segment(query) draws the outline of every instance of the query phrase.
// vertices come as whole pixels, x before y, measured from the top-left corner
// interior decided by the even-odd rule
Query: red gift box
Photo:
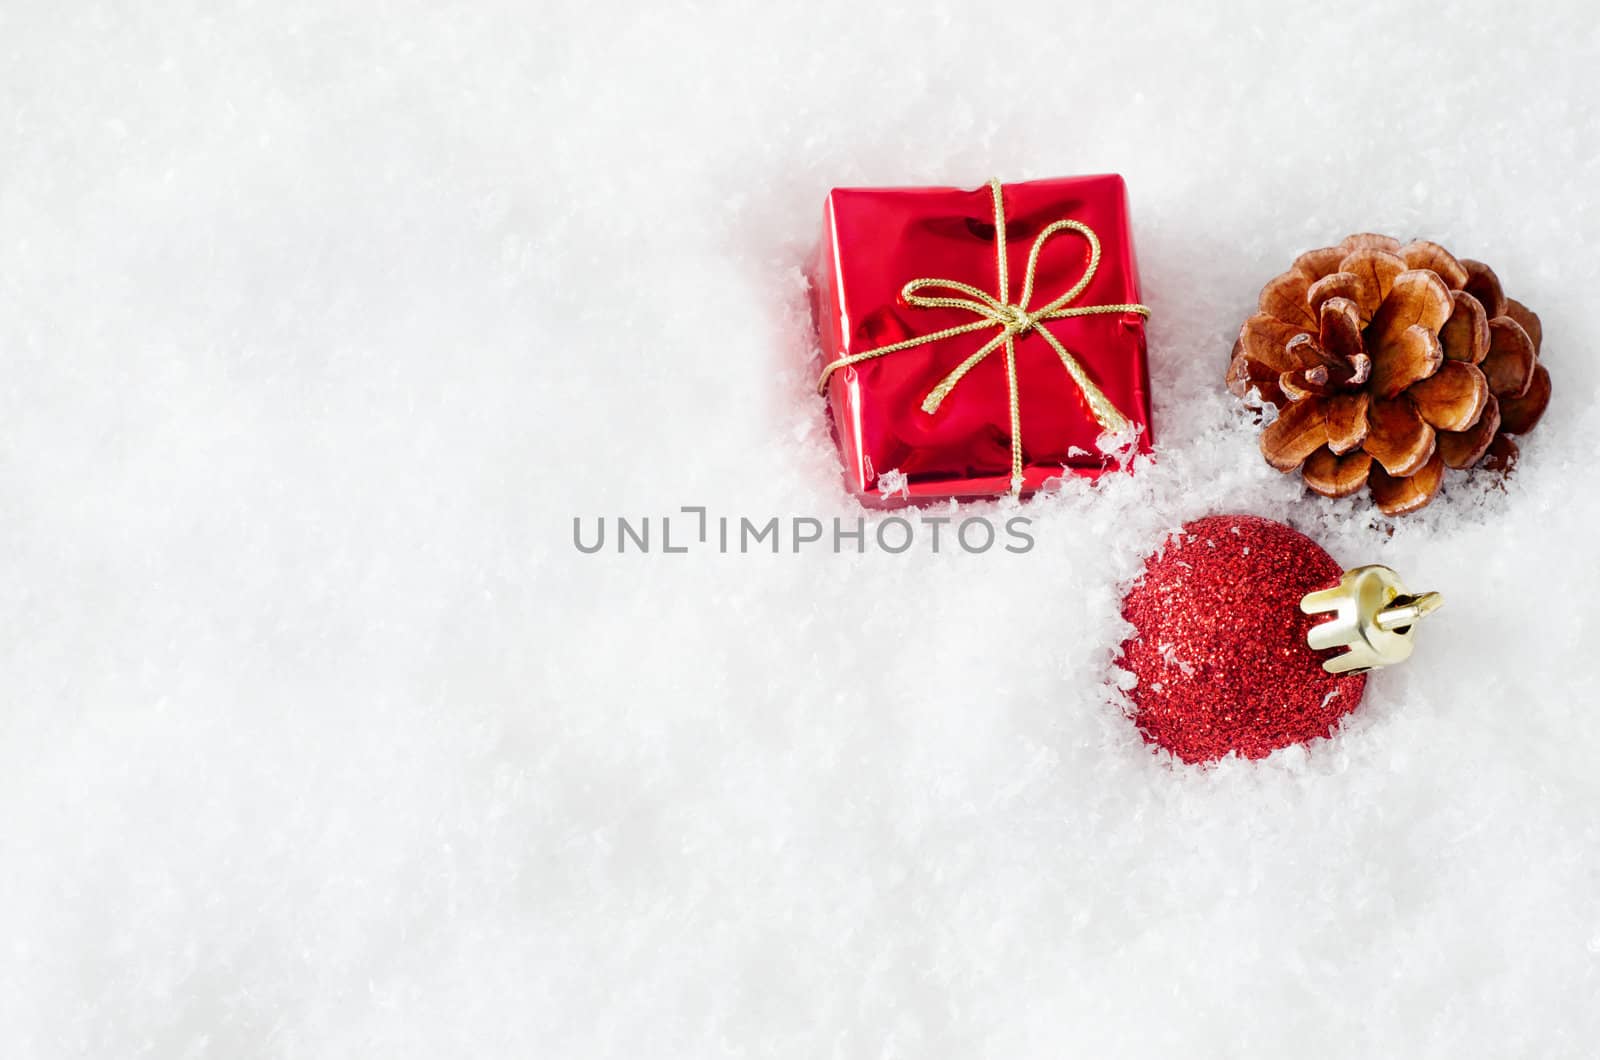
[[[848,486],[868,502],[893,504],[937,498],[1025,494],[1066,473],[1092,477],[1125,464],[1128,453],[1149,451],[1151,438],[1144,324],[1123,179],[1115,174],[990,186],[973,190],[946,188],[834,189],[825,204],[825,235],[814,284],[825,365],[819,389],[827,394]]]

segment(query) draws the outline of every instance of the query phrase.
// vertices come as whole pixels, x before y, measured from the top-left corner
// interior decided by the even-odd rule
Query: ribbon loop
[[[1098,270],[1102,251],[1097,235],[1087,224],[1064,218],[1047,225],[1035,239],[1030,250],[1020,300],[1010,303],[1002,186],[998,180],[989,181],[994,204],[998,297],[962,281],[924,277],[907,282],[901,290],[903,300],[911,307],[959,309],[974,314],[979,320],[837,359],[826,365],[818,382],[818,393],[825,391],[829,376],[837,369],[913,347],[995,326],[1001,331],[959,365],[929,392],[920,408],[931,415],[967,373],[996,349],[1004,347],[1010,410],[1012,464],[1011,485],[1013,494],[1020,494],[1024,467],[1020,427],[1019,391],[1015,365],[1015,339],[1035,330],[1055,351],[1103,430],[1119,434],[1132,426],[1061,342],[1041,322],[1097,314],[1135,313],[1148,318],[1149,307],[1133,303],[1078,306],[1069,305],[1086,290]],[[1050,239],[1062,231],[1075,231],[1088,241],[1091,254],[1081,277],[1065,292],[1036,311],[1026,308],[1033,297],[1039,255]],[[929,291],[955,292],[951,294],[923,294]]]

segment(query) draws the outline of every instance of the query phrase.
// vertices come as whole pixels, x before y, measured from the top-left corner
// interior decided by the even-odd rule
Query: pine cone
[[[1518,452],[1510,435],[1528,433],[1542,416],[1551,395],[1550,376],[1537,359],[1542,335],[1539,318],[1519,302],[1506,298],[1492,269],[1478,262],[1453,257],[1442,246],[1422,240],[1403,245],[1390,237],[1360,233],[1335,246],[1307,252],[1261,290],[1258,313],[1244,323],[1227,375],[1229,389],[1241,397],[1254,390],[1281,413],[1261,434],[1260,447],[1269,464],[1286,473],[1299,469],[1309,489],[1325,496],[1343,498],[1367,486],[1380,510],[1394,516],[1423,508],[1439,490],[1446,467],[1464,469],[1478,464],[1507,470]]]

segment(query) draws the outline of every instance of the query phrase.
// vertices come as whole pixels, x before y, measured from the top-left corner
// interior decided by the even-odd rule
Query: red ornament
[[[1146,572],[1124,598],[1123,615],[1137,630],[1123,645],[1119,664],[1138,680],[1129,692],[1134,718],[1145,738],[1187,762],[1209,762],[1232,753],[1255,760],[1292,744],[1330,735],[1345,714],[1359,705],[1365,686],[1365,674],[1331,674],[1322,667],[1332,652],[1314,652],[1307,644],[1307,632],[1328,617],[1303,614],[1299,603],[1307,593],[1338,586],[1343,569],[1322,547],[1286,525],[1254,516],[1232,515],[1206,518],[1187,524],[1173,541],[1147,561]]]
[[[1128,454],[1149,452],[1151,440],[1144,318],[1122,177],[1107,175],[961,188],[837,188],[829,194],[814,288],[824,368],[819,388],[826,393],[848,487],[870,505],[892,506],[941,498],[1030,493],[1063,473],[1091,477],[1121,466]]]

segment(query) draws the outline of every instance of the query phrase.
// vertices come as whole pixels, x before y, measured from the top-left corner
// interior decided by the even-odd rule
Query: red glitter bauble
[[[1145,573],[1124,598],[1123,615],[1138,632],[1123,644],[1119,664],[1138,680],[1129,693],[1133,717],[1147,739],[1187,762],[1206,762],[1234,753],[1254,760],[1291,744],[1330,735],[1344,714],[1358,706],[1365,687],[1365,675],[1333,675],[1321,669],[1325,656],[1307,646],[1306,632],[1327,617],[1304,615],[1297,606],[1305,594],[1337,585],[1343,568],[1310,538],[1285,525],[1250,515],[1212,516],[1190,523],[1160,553],[1148,559]]]

